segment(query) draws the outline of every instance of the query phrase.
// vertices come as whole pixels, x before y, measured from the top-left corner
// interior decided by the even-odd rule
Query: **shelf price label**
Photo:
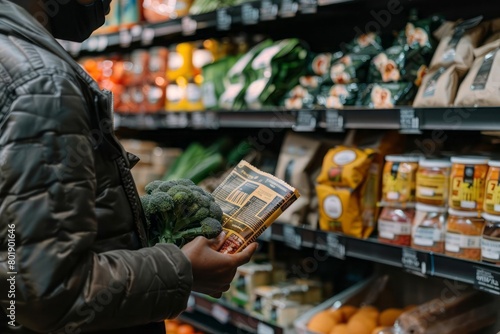
[[[191,124],[193,128],[204,129],[218,129],[219,127],[219,121],[217,115],[213,112],[206,111],[204,112],[195,112],[191,113]]]
[[[142,32],[141,39],[141,43],[143,46],[147,46],[151,44],[155,37],[155,31],[153,28],[145,27]]]
[[[229,13],[229,9],[224,7],[223,8],[219,8],[216,13],[216,25],[217,29],[221,31],[225,31],[230,30],[232,22],[232,18],[230,14]]]
[[[181,21],[181,25],[182,33],[184,36],[190,36],[195,34],[197,29],[197,21],[188,16],[184,16]]]
[[[297,113],[296,119],[296,123],[293,127],[293,131],[294,130],[298,132],[312,132],[316,129],[318,121],[318,115],[317,111],[311,110],[299,110]]]
[[[252,3],[243,3],[241,7],[241,16],[242,24],[245,25],[254,25],[258,23],[259,19],[259,8],[254,7]]]
[[[337,234],[327,233],[326,238],[326,249],[328,254],[332,257],[343,260],[345,259],[346,249],[346,245],[345,240],[344,238],[340,238]]]
[[[474,286],[476,289],[484,291],[498,295],[500,295],[500,272],[495,272],[486,268],[475,267]]]
[[[217,320],[221,323],[224,324],[228,323],[230,316],[230,312],[226,309],[220,305],[214,303],[211,311],[211,315]]]
[[[401,108],[400,111],[400,132],[403,133],[410,133],[419,134],[421,133],[420,128],[420,121],[418,116],[413,108]]]
[[[316,0],[300,0],[300,9],[302,14],[315,14],[317,11],[318,5],[318,1]]]
[[[427,266],[429,254],[420,252],[409,248],[403,248],[402,251],[401,263],[403,268],[407,271],[411,273],[415,274],[419,276],[426,276],[427,272]]]
[[[132,36],[128,29],[121,29],[119,32],[119,43],[120,47],[125,48],[129,47],[132,42]]]
[[[281,5],[280,12],[280,16],[285,18],[288,17],[294,17],[298,11],[299,5],[295,0],[282,0]]]
[[[340,112],[337,110],[326,110],[325,113],[326,131],[331,132],[343,132],[344,130],[344,119]]]
[[[186,128],[188,125],[189,121],[186,113],[179,113],[167,112],[165,119],[166,125],[166,127],[173,128]]]
[[[294,227],[290,225],[284,225],[283,228],[283,236],[285,245],[289,247],[294,249],[299,250],[301,249],[302,241],[302,237],[300,233],[298,233]]]
[[[267,21],[274,20],[277,18],[278,12],[278,5],[272,2],[274,1],[271,0],[262,0],[261,4],[260,13],[260,17],[261,21]]]

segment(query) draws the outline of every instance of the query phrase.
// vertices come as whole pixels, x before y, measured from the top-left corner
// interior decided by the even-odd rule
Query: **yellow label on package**
[[[231,254],[239,252],[249,244],[253,242],[282,214],[300,195],[297,190],[275,176],[261,171],[245,161],[241,161],[215,190],[212,194],[223,211],[223,227],[226,234],[226,240],[219,251],[222,253]]]

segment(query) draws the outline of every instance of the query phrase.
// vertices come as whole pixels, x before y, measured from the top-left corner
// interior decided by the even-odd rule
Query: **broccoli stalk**
[[[189,180],[182,179],[174,181],[153,181],[145,187],[147,194],[140,198],[144,208],[147,223],[148,239],[150,244],[161,243],[174,243],[180,246],[198,236],[204,236],[208,238],[213,238],[220,234],[222,230],[221,222],[222,218],[222,211],[219,206],[215,201],[212,195],[206,192]]]

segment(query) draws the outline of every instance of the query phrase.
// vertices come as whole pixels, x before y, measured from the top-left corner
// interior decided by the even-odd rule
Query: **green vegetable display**
[[[146,194],[141,197],[142,205],[144,209],[146,219],[148,239],[150,246],[159,243],[173,243],[179,246],[179,247],[199,236],[203,236],[210,239],[218,236],[222,231],[221,218],[222,220],[222,210],[211,195],[196,185],[190,180],[184,179],[178,180],[166,181],[154,181],[145,186]]]

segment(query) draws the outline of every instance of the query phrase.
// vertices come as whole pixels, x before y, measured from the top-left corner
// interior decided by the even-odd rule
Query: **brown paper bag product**
[[[296,226],[303,223],[308,211],[309,203],[314,190],[313,186],[310,182],[309,177],[309,168],[314,162],[317,153],[321,146],[321,141],[313,139],[309,137],[290,132],[286,136],[281,149],[279,156],[275,174],[278,178],[284,180],[286,183],[294,185],[301,195],[295,202],[293,206],[286,211],[280,216],[280,220],[284,222],[289,223]]]
[[[458,87],[459,81],[459,76],[455,66],[453,65],[447,68],[441,67],[426,74],[415,98],[413,105],[415,107],[444,107],[451,106],[454,102]]]
[[[348,187],[355,190],[359,185],[363,183],[368,172],[373,156],[374,151],[370,149],[363,150],[344,146],[338,146],[328,151],[328,152],[324,158],[321,172],[317,179],[318,183],[332,186],[343,187]]]
[[[472,106],[500,106],[500,39],[496,40],[475,50],[476,59],[467,75],[461,83],[454,105],[467,107]]]
[[[479,46],[488,32],[489,23],[481,23],[474,26],[479,20],[473,21],[474,18],[470,20],[453,22],[446,22],[437,29],[434,34],[436,38],[440,40],[439,44],[431,61],[430,68],[433,71],[443,67],[448,67],[455,64],[459,76],[463,76],[472,65],[474,58],[473,50]],[[465,30],[460,28],[465,26]]]
[[[320,219],[320,229],[326,231],[341,232],[347,235],[353,236],[358,238],[362,237],[362,225],[359,202],[359,192],[346,187],[332,187],[328,185],[317,184],[316,188],[318,196]]]

